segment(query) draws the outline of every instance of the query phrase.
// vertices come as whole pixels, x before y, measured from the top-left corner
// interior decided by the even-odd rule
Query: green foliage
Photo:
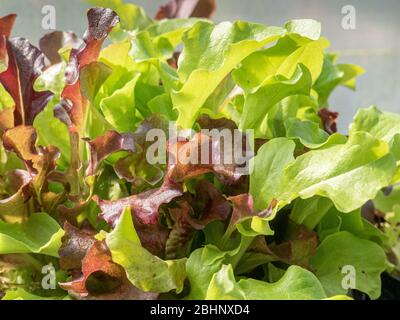
[[[54,220],[45,213],[37,213],[32,215],[29,220],[21,224],[11,224],[0,221],[0,254],[15,253],[39,253],[57,257],[58,255],[58,251],[61,245],[61,239],[64,233],[55,220]]]
[[[106,238],[107,247],[109,247],[114,261],[125,268],[129,280],[137,287],[146,292],[166,292],[175,289],[179,292],[182,290],[185,277],[185,259],[164,261],[153,255],[141,246],[139,238],[134,228],[131,214],[129,209],[123,212],[118,223],[112,232]]]

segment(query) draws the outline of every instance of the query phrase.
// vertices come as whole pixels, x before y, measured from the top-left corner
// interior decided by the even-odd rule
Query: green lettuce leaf
[[[246,94],[241,121],[239,126],[241,130],[254,129],[256,138],[267,138],[267,123],[265,120],[268,116],[269,112],[273,106],[285,98],[292,95],[309,95],[312,83],[311,75],[307,68],[304,65],[300,64],[291,78],[289,80],[283,76],[274,76],[266,79],[254,93]]]
[[[0,221],[0,254],[17,253],[38,253],[58,257],[58,251],[61,244],[61,239],[64,234],[58,223],[45,213],[36,213],[31,216],[29,220],[21,224],[11,224]]]
[[[263,281],[251,279],[242,279],[236,282],[231,266],[223,265],[219,271],[213,275],[212,279],[207,291],[206,299],[214,299],[227,300],[234,299],[257,300],[314,300],[327,298],[324,290],[321,284],[315,275],[309,271],[297,266],[290,266],[281,279],[274,283],[268,283]]]
[[[263,145],[258,151],[257,155],[251,160],[252,170],[250,177],[250,193],[252,194],[254,201],[254,205],[257,209],[261,210],[266,209],[273,199],[278,197],[279,185],[282,181],[282,177],[284,170],[287,165],[295,160],[293,154],[295,147],[294,141],[284,138],[276,138]]]
[[[328,236],[336,233],[340,231],[341,230],[342,222],[342,216],[337,209],[333,206],[324,214],[324,215],[317,226],[316,230],[318,235],[319,240],[322,241]],[[350,214],[351,213],[346,213],[346,215]]]
[[[400,115],[394,113],[382,112],[375,106],[372,106],[366,109],[360,109],[357,113],[350,127],[350,133],[358,131],[365,131],[377,138],[388,142],[392,153],[398,162],[397,164],[398,168],[396,173],[392,180],[392,184],[400,183]]]
[[[374,198],[380,189],[389,185],[396,170],[396,162],[394,156],[390,154],[388,144],[366,133],[362,132],[355,132],[345,144],[338,144],[319,150],[313,150],[297,158],[295,162],[288,166],[285,171],[282,184],[281,194],[278,200],[288,203],[298,197],[305,199],[318,195],[330,198],[340,212],[350,212],[361,207],[367,201]]]
[[[242,264],[246,263],[249,256],[245,253],[254,240],[254,235],[249,237],[236,233],[236,237],[232,237],[229,243],[221,245],[226,251],[222,250],[213,244],[209,244],[192,252],[187,261],[186,266],[186,271],[190,286],[190,291],[186,299],[193,299],[197,300],[206,298],[208,288],[214,274],[219,271],[224,264],[228,264],[234,269],[238,268],[239,269],[248,268]],[[220,245],[222,234],[215,235],[222,230],[215,229],[216,225],[212,228],[207,228],[206,235],[206,239],[215,238],[214,241],[208,241],[209,243],[216,242]],[[253,269],[260,261],[259,255],[253,262]],[[267,263],[272,259],[265,260],[269,256],[265,255],[260,259]]]
[[[66,83],[65,80],[65,73],[67,65],[65,61],[55,64],[44,70],[42,74],[37,78],[34,84],[34,88],[36,92],[50,91],[56,94],[57,97],[59,97]]]
[[[365,72],[361,67],[353,65],[343,64],[335,64],[336,60],[338,56],[335,54],[328,53],[330,54],[325,54],[323,66],[321,74],[315,83],[314,88],[317,92],[319,96],[319,103],[322,108],[328,106],[328,100],[331,94],[335,88],[341,85],[353,90],[355,89],[356,82],[356,78],[361,75]]]
[[[159,60],[166,60],[172,57],[175,49],[182,41],[182,37],[185,31],[191,28],[199,19],[191,18],[193,19],[178,19],[164,20],[152,25],[135,36],[131,41],[132,45],[129,55],[136,61],[151,61],[156,62]]]
[[[342,272],[342,268],[346,266],[350,266],[354,267],[355,273],[355,288],[369,295],[372,299],[376,299],[380,296],[381,286],[380,274],[387,268],[386,256],[382,248],[376,244],[370,241],[361,239],[346,231],[342,231],[326,237],[319,247],[316,254],[311,260],[312,265],[316,271],[316,275],[321,282],[327,294],[331,295],[346,294],[348,290],[343,288],[342,283],[345,275]]]
[[[333,206],[333,202],[328,198],[316,196],[308,199],[296,199],[291,212],[290,217],[294,222],[300,225],[305,225],[308,229],[313,230],[320,222],[323,218]]]
[[[301,63],[309,69],[313,83],[318,78],[322,70],[323,60],[323,50],[330,44],[323,38],[317,41],[313,41],[308,38],[300,37],[294,34],[290,34],[280,39],[274,47],[255,52],[243,60],[239,68],[232,72],[234,78],[237,84],[247,92],[252,90],[257,87],[267,78],[274,75],[281,75],[290,78],[295,71],[297,65]]]
[[[400,204],[400,185],[395,185],[397,186],[394,186],[389,195],[385,195],[381,190],[377,195],[377,196],[373,201],[376,208],[384,213],[393,212],[395,206]]]
[[[278,137],[283,137],[287,136],[287,120],[290,118],[297,118],[301,120],[308,120],[319,124],[321,121],[317,114],[318,106],[317,101],[317,97],[314,97],[314,93],[311,91],[311,96],[301,95],[293,95],[289,96],[278,103],[271,108],[268,114],[267,120],[266,137],[270,139]]]
[[[60,151],[60,157],[57,162],[60,166],[60,169],[64,169],[67,168],[70,161],[70,141],[68,132],[68,128],[57,118],[54,115],[54,106],[59,103],[59,98],[53,98],[48,104],[42,112],[38,114],[34,121],[33,125],[37,131],[38,137],[38,145],[52,145],[57,147]]]
[[[205,22],[198,22],[189,30],[185,34],[183,38],[184,47],[180,61],[178,72],[182,88],[178,91],[172,93],[172,99],[173,103],[179,111],[178,124],[186,128],[190,128],[194,123],[201,107],[223,79],[248,55],[285,34],[286,29],[282,28],[270,27],[238,21],[234,23],[224,22],[215,26],[213,24]],[[202,88],[198,90],[200,83]]]
[[[361,210],[356,210],[349,213],[340,213],[340,221],[341,219],[340,230],[342,231],[346,231],[350,232],[354,235],[362,239],[365,239],[374,242],[383,247],[387,240],[385,234],[379,229],[362,217]]]
[[[386,112],[381,112],[376,106],[372,106],[366,109],[360,109],[357,113],[355,117],[353,122],[350,127],[350,133],[358,131],[364,131],[369,133],[373,136],[377,138],[385,141],[391,143],[395,138],[398,139],[400,134],[400,115],[398,114]]]
[[[142,246],[133,224],[132,216],[129,209],[125,209],[113,231],[106,236],[106,242],[111,252],[113,261],[124,267],[128,278],[133,285],[146,292],[168,292],[175,289],[179,293],[183,288],[183,282],[185,278],[185,267],[186,259],[172,260],[165,261],[153,255]]]
[[[321,32],[321,24],[317,21],[310,19],[297,19],[289,21],[285,24],[285,28],[287,29],[289,33],[294,33],[308,38],[312,40],[317,40],[320,38]]]
[[[215,246],[211,245],[204,246],[204,248],[198,249],[192,252],[186,263],[186,271],[188,279],[190,283],[190,294],[185,298],[198,300],[206,298],[208,286],[214,274],[220,269],[227,254],[227,253],[220,250]]]
[[[112,95],[101,100],[100,107],[105,118],[110,124],[120,132],[133,131],[136,126],[135,103],[135,90],[136,84],[139,78],[140,74],[137,74],[121,88],[113,92]]]
[[[7,291],[3,298],[0,300],[66,300],[69,298],[65,297],[53,297],[55,296],[48,297],[44,297],[32,294],[21,288],[19,288],[15,290],[11,290]]]
[[[322,147],[329,143],[330,144],[338,144],[346,142],[346,137],[340,134],[335,134],[331,136],[320,128],[319,124],[315,122],[307,120],[302,121],[296,118],[289,118],[286,122],[287,132],[286,134],[288,138],[293,139],[298,139],[302,145],[310,149],[317,149]]]
[[[0,110],[6,109],[7,108],[11,108],[14,106],[14,102],[13,99],[1,83],[0,84]]]

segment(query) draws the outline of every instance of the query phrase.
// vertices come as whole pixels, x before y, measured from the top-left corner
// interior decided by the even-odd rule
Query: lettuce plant
[[[89,0],[96,7],[87,11],[88,27],[82,39],[71,32],[56,31],[43,36],[37,48],[24,38],[11,38],[15,14],[0,18],[0,293],[4,299],[311,299],[348,299],[356,289],[376,300],[381,294],[381,273],[398,270],[399,249],[400,115],[380,112],[376,107],[359,110],[346,136],[336,132],[337,113],[329,109],[329,97],[339,85],[355,90],[356,78],[364,72],[359,66],[337,63],[337,54],[327,52],[329,41],[321,35],[321,25],[315,20],[291,20],[280,28],[242,21],[215,23],[208,20],[215,8],[214,1],[169,1],[152,20],[142,8],[116,0],[103,1]],[[201,129],[212,129],[238,133],[251,152],[242,155],[251,161],[247,175],[239,162],[195,163],[180,161],[180,155],[197,151],[204,146],[219,158],[223,158],[219,144],[215,144]],[[147,155],[154,146],[147,134],[157,128],[168,139],[165,147],[169,157],[166,163],[151,162]],[[175,136],[169,129],[172,122],[180,129],[193,129],[190,136]]]

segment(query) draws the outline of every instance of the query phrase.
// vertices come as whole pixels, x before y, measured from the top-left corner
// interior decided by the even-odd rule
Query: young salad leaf
[[[33,215],[27,222],[20,224],[8,224],[0,221],[0,237],[1,241],[0,252],[1,254],[14,253],[40,253],[58,257],[58,250],[61,244],[61,238],[64,232],[54,220],[46,214],[42,213],[38,213]]]

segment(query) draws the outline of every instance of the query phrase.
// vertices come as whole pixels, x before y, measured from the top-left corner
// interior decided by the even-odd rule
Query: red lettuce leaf
[[[60,261],[60,267],[65,270],[81,269],[82,265],[82,260],[86,255],[88,251],[97,240],[94,237],[95,233],[91,230],[81,230],[77,228],[66,222],[64,225],[65,234],[62,239],[62,245],[59,250]]]
[[[44,199],[42,197],[42,193],[48,191],[48,186],[49,176],[56,170],[56,163],[61,154],[55,146],[41,147],[43,146],[36,147],[37,136],[36,131],[32,126],[26,126],[20,125],[8,130],[4,133],[2,138],[5,149],[16,153],[21,160],[23,160],[32,179],[31,184],[35,191],[35,196],[40,204],[44,204]]]
[[[163,258],[165,254],[166,243],[168,239],[170,232],[168,228],[164,226],[159,223],[153,225],[140,223],[136,218],[134,221],[134,225],[142,245],[145,248],[154,255]]]
[[[76,203],[75,204],[72,208],[66,206],[62,204],[57,207],[57,211],[59,215],[59,221],[62,223],[68,222],[70,224],[74,226],[78,225],[77,217],[87,209],[90,203],[90,201],[86,201],[81,199],[79,200],[74,199],[74,197],[71,197],[71,200]]]
[[[316,254],[317,248],[319,244],[318,238],[316,232],[308,229],[303,225],[297,225],[289,221],[288,228],[283,236],[283,241],[278,244],[274,244],[269,246],[272,253],[283,262],[290,265],[294,264],[305,268],[310,269],[309,259]]]
[[[149,190],[139,194],[113,201],[108,201],[100,199],[96,196],[92,197],[98,204],[101,210],[100,217],[106,221],[110,225],[114,227],[124,208],[130,206],[132,212],[139,222],[143,224],[155,224],[158,222],[159,214],[159,209],[162,204],[166,204],[172,201],[173,199],[182,195],[182,191],[181,186],[168,183],[164,183],[160,188]]]
[[[49,33],[42,37],[39,41],[39,48],[45,55],[49,60],[51,64],[55,64],[60,62],[63,60],[59,54],[59,50],[66,47],[69,47],[75,50],[78,50],[82,44],[82,40],[77,37],[77,35],[72,32],[53,31]]]
[[[231,213],[232,209],[230,204],[219,189],[206,180],[201,180],[196,187],[194,195],[187,193],[181,199],[177,201],[177,206],[168,208],[168,211],[171,217],[175,222],[173,226],[166,245],[166,257],[169,259],[177,258],[179,254],[187,243],[192,237],[195,231],[204,229],[206,225],[214,221],[224,221],[228,219]]]
[[[61,95],[63,99],[62,103],[56,106],[55,113],[58,118],[68,126],[71,130],[80,132],[82,129],[84,116],[87,106],[87,99],[82,93],[79,78],[80,70],[87,65],[97,60],[103,43],[111,30],[120,21],[117,15],[113,10],[102,8],[92,8],[87,12],[88,22],[88,27],[83,39],[85,44],[79,49],[71,49],[70,58],[66,73],[67,84]]]
[[[160,20],[162,19],[185,18],[193,17],[206,18],[210,18],[215,11],[216,7],[215,0],[171,0],[165,5],[160,7],[160,8],[156,15],[156,19]]]
[[[0,82],[11,96],[15,104],[13,121],[15,126],[22,124],[27,125],[32,125],[34,119],[39,112],[41,112],[53,96],[50,91],[38,92],[34,91],[33,86],[34,82],[44,69],[45,65],[45,58],[44,54],[27,40],[22,38],[17,38],[10,40],[6,40],[6,45],[8,60],[8,66],[6,71],[0,73]],[[0,43],[0,47],[4,45],[4,40]]]
[[[90,176],[95,174],[95,172],[100,162],[105,159],[110,155],[119,151],[127,151],[134,152],[136,151],[134,137],[131,133],[123,133],[121,134],[115,131],[108,131],[107,133],[92,140],[85,139],[90,146],[90,162],[86,172],[86,175]]]
[[[56,167],[56,161],[59,157],[60,154],[58,149],[54,146],[44,147],[36,147],[37,136],[36,131],[32,126],[23,126],[21,125],[6,131],[2,138],[3,140],[3,144],[6,150],[15,152],[25,163],[31,175],[34,176],[39,175],[43,173],[47,174],[53,171]]]
[[[1,66],[0,72],[5,71],[2,69],[7,68],[8,64],[7,42],[7,40],[10,36],[16,17],[16,15],[15,14],[11,14],[0,18],[0,68]]]
[[[318,111],[318,114],[322,121],[324,129],[327,133],[332,134],[337,132],[337,124],[336,122],[339,115],[339,114],[340,113],[331,111],[325,108],[323,108]]]
[[[226,166],[222,164],[215,165],[211,157],[222,157],[218,154],[219,150],[215,151],[211,149],[216,148],[216,144],[213,144],[210,137],[199,133],[192,140],[184,140],[170,139],[167,147],[169,156],[169,161],[166,175],[163,183],[160,188],[146,191],[142,193],[114,201],[108,201],[102,200],[97,197],[93,198],[99,205],[102,212],[100,216],[113,227],[126,206],[130,206],[133,214],[141,223],[148,224],[156,224],[159,217],[158,211],[161,205],[169,203],[174,199],[182,195],[183,183],[186,180],[197,177],[205,173],[214,172],[220,179],[226,183],[233,183],[239,180],[242,175],[237,172],[235,165],[230,165]],[[189,160],[187,163],[185,157],[194,154],[200,155],[202,148],[209,148],[209,158],[206,164],[192,164]]]
[[[196,229],[193,227],[192,222],[193,209],[187,201],[182,201],[177,201],[177,206],[173,207],[168,210],[171,217],[174,221],[174,224],[170,233],[167,241],[165,245],[165,254],[167,259],[175,259],[180,257],[184,247],[187,242],[191,239]]]
[[[265,218],[271,215],[273,210],[277,204],[277,202],[274,198],[268,208],[262,211],[255,210],[253,198],[251,194],[243,194],[235,196],[229,197],[228,200],[232,203],[233,207],[232,213],[227,230],[227,233],[230,234],[234,230],[236,225],[249,218],[256,216],[263,218]]]
[[[222,183],[230,185],[236,183],[242,177],[244,173],[237,170],[240,166],[235,164],[233,154],[232,157],[232,163],[228,163],[224,157],[224,148],[221,140],[215,141],[209,136],[198,132],[191,140],[181,139],[170,139],[168,146],[168,165],[167,178],[176,183],[181,183],[185,180],[199,176],[203,174],[213,172]],[[207,159],[202,159],[202,151],[207,150]],[[189,161],[192,158],[198,161]]]
[[[133,286],[129,281],[126,276],[125,270],[120,266],[112,261],[111,253],[103,241],[95,241],[88,250],[82,261],[82,275],[71,281],[59,284],[63,289],[68,290],[70,294],[80,299],[131,300],[149,300],[158,298],[158,294],[154,293],[146,293]]]
[[[5,38],[9,38],[11,34],[13,26],[17,17],[16,14],[11,14],[0,18],[0,36],[5,36]]]
[[[146,134],[153,129],[158,129],[163,131],[167,136],[168,130],[168,123],[165,119],[158,115],[151,115],[144,120],[133,134],[133,139],[137,148],[134,153],[120,159],[114,164],[114,169],[119,178],[124,179],[132,184],[132,189],[139,192],[150,186],[154,186],[160,182],[164,176],[162,165],[151,165],[146,157],[148,148],[153,142],[149,141],[146,141]]]
[[[87,107],[87,99],[81,90],[80,75],[81,69],[97,60],[103,43],[112,28],[118,23],[119,19],[116,13],[110,9],[98,8],[92,8],[87,12],[88,22],[88,28],[84,36],[84,44],[80,49],[71,49],[69,63],[66,70],[66,75],[67,84],[61,94],[62,100],[54,109],[54,116],[67,125],[70,137],[71,153],[70,165],[67,174],[67,178],[68,182],[71,187],[71,193],[74,197],[80,194],[81,184],[81,179],[80,174],[81,164],[80,153],[81,155],[80,138],[83,133],[84,119]]]
[[[195,190],[195,195],[191,195],[190,200],[191,205],[193,209],[194,215],[190,220],[191,226],[197,230],[201,230],[209,223],[215,221],[224,221],[229,218],[232,210],[231,206],[229,202],[224,196],[220,190],[218,189],[211,183],[206,180],[200,180]]]

